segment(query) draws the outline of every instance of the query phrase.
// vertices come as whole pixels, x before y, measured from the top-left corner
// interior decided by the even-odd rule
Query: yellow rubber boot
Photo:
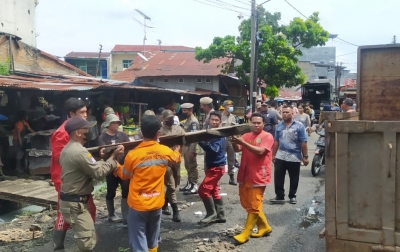
[[[148,252],[157,252],[158,250],[158,246],[154,247],[156,248],[148,249]]]
[[[248,241],[252,232],[253,228],[257,221],[258,217],[258,215],[249,213],[247,217],[246,223],[243,232],[233,237],[239,244],[242,244]]]
[[[255,238],[259,238],[269,234],[272,232],[272,229],[268,223],[267,219],[263,212],[259,212],[261,213],[258,215],[257,223],[256,224],[258,228],[258,232],[257,233],[253,233],[252,232],[251,237]]]

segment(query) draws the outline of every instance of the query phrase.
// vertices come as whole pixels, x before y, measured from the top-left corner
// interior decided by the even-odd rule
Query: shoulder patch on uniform
[[[91,162],[89,163],[96,164],[97,164],[97,162],[93,156],[89,153],[87,154],[88,160]]]
[[[196,122],[192,122],[191,125],[191,129],[195,131],[198,129],[198,124]]]

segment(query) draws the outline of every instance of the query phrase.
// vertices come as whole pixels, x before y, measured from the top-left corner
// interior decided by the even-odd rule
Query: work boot
[[[57,230],[53,230],[53,251],[64,251],[64,242],[66,234],[66,231]]]
[[[231,185],[235,185],[236,187],[237,184],[234,177],[234,174],[229,174],[230,179],[229,180],[229,184]]]
[[[115,214],[114,201],[115,200],[106,200],[106,204],[108,212],[108,220],[112,222],[120,222],[123,220]]]
[[[239,244],[242,244],[248,241],[252,232],[253,228],[257,221],[258,217],[258,215],[249,213],[248,214],[245,226],[243,231],[239,234],[233,237]]]
[[[224,207],[222,199],[214,199],[215,209],[217,214],[217,218],[215,222],[218,223],[226,223],[225,215],[224,211]]]
[[[206,215],[203,219],[198,222],[200,224],[208,224],[216,222],[217,216],[215,209],[214,201],[212,197],[211,197],[207,199],[202,199],[204,205],[206,210]]]
[[[151,250],[149,247],[148,252],[157,252],[158,250],[158,246],[152,249]]]
[[[171,203],[172,211],[173,212],[173,216],[172,220],[175,222],[181,222],[181,218],[179,212],[178,206],[177,203]]]
[[[24,173],[23,169],[21,167],[21,160],[17,159],[16,162],[16,171],[20,174]]]
[[[190,187],[184,192],[184,196],[185,195],[197,194],[198,192],[198,185],[195,183],[190,183]]]
[[[253,233],[252,232],[251,237],[258,238],[262,237],[271,233],[272,232],[272,228],[269,225],[266,217],[263,212],[260,212],[259,216],[258,214],[258,218],[256,224],[258,228],[258,232],[257,233]]]
[[[127,201],[127,199],[125,198],[121,198],[121,209],[122,219],[122,223],[125,225],[127,225],[127,219],[129,208]]]
[[[188,189],[190,185],[188,180],[187,183],[183,188],[179,188],[179,191],[184,192],[188,190]]]
[[[171,215],[171,213],[168,206],[168,198],[165,198],[165,203],[163,207],[162,208],[162,214],[167,215]]]

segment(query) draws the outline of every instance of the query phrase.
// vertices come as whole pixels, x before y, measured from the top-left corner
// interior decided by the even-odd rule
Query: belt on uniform
[[[76,202],[87,203],[91,195],[72,195],[60,193],[60,199],[64,201],[71,202]]]

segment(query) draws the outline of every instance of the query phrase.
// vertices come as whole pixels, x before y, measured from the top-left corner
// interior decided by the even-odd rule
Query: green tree
[[[323,46],[328,39],[329,34],[319,23],[318,11],[314,13],[306,20],[296,17],[287,25],[278,25],[282,15],[279,12],[273,13],[266,12],[262,6],[258,6],[258,29],[263,39],[262,43],[258,46],[258,84],[267,83],[266,95],[273,98],[277,96],[280,87],[290,87],[305,83],[305,76],[297,65],[298,57],[302,55],[300,48],[309,48],[320,45]],[[210,62],[212,59],[226,57],[232,60],[221,66],[221,73],[227,73],[232,62],[236,63],[235,70],[241,84],[250,84],[250,52],[251,30],[251,20],[247,19],[242,21],[238,28],[240,35],[237,37],[229,35],[224,37],[215,37],[211,45],[207,48],[196,47],[196,59],[205,63]]]

